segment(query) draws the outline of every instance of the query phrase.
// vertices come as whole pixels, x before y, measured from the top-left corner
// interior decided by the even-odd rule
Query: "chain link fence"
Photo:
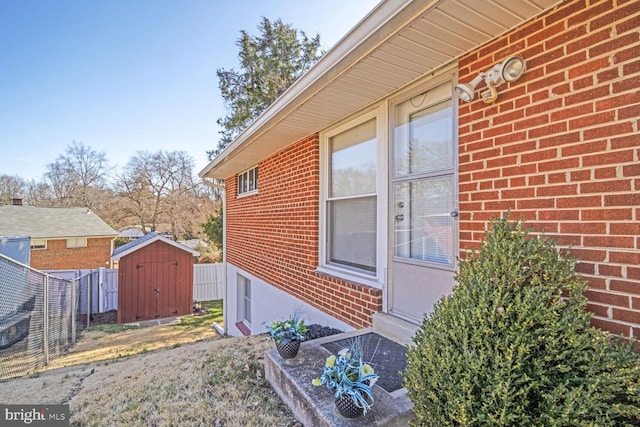
[[[76,314],[79,298],[79,280],[67,280],[43,273],[0,254],[0,381],[26,374],[49,363],[49,361],[63,354],[76,338]]]

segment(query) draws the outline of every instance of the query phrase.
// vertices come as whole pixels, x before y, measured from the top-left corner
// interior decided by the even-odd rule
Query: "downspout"
[[[229,315],[227,308],[228,301],[227,294],[227,288],[228,284],[227,275],[226,248],[227,233],[226,232],[227,227],[226,222],[227,215],[226,196],[226,186],[224,185],[218,184],[204,177],[202,179],[205,184],[214,189],[220,190],[221,194],[223,217],[223,245],[222,254],[223,276],[224,283],[223,292],[223,323],[222,327],[214,322],[213,326],[219,334],[223,336],[227,335],[228,328],[227,327],[230,321],[227,316]]]
[[[223,335],[227,335],[227,327],[230,323],[229,315],[228,304],[227,292],[228,288],[227,267],[226,249],[227,247],[227,232],[226,234],[227,227],[226,220],[227,216],[226,191],[226,186],[221,189],[222,193],[223,217],[223,249],[222,256],[224,285],[223,292],[223,327],[222,329]]]

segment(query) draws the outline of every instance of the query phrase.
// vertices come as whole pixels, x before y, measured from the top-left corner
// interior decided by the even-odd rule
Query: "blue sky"
[[[377,4],[377,0],[0,0],[0,174],[17,175],[26,179],[41,180],[47,166],[75,140],[105,154],[111,166],[122,167],[138,150],[184,150],[194,158],[197,174],[207,163],[206,150],[215,148],[218,138],[217,119],[225,114],[218,87],[217,68],[238,68],[236,42],[242,29],[258,36],[257,26],[263,16],[273,20],[279,18],[312,36],[319,32],[325,51],[338,41]]]

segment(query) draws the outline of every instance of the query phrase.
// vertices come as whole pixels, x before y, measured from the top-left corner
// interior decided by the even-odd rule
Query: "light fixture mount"
[[[476,88],[484,79],[487,89],[481,93],[481,97],[485,103],[493,103],[498,99],[497,87],[506,82],[513,82],[520,78],[526,70],[526,65],[524,59],[519,56],[511,56],[487,70],[478,74],[470,83],[460,83],[454,86],[455,91],[459,98],[466,102],[471,102],[474,98]]]

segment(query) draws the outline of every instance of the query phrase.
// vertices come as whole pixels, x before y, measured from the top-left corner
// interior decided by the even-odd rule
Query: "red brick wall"
[[[31,266],[36,269],[43,270],[87,269],[94,269],[102,267],[108,268],[110,264],[111,250],[111,242],[114,238],[87,238],[87,247],[81,248],[66,248],[66,239],[47,240],[47,249],[31,250]]]
[[[381,310],[382,297],[381,290],[314,273],[318,263],[319,213],[319,186],[320,178],[319,155],[319,141],[317,135],[303,139],[260,163],[259,167],[259,188],[257,194],[237,198],[236,177],[226,178],[227,206],[227,231],[226,252],[228,261],[270,284],[357,328],[371,326],[373,313]]]
[[[528,70],[519,81],[499,87],[499,101],[489,106],[479,100],[459,104],[460,238],[462,251],[477,247],[488,219],[511,209],[511,219],[526,217],[528,224],[552,237],[563,247],[573,246],[572,255],[578,259],[577,269],[588,282],[589,309],[594,313],[593,324],[616,334],[640,336],[640,135],[640,2],[619,0],[599,1],[570,1],[461,59],[459,67],[459,81],[465,82],[510,55],[517,54],[526,59]]]

